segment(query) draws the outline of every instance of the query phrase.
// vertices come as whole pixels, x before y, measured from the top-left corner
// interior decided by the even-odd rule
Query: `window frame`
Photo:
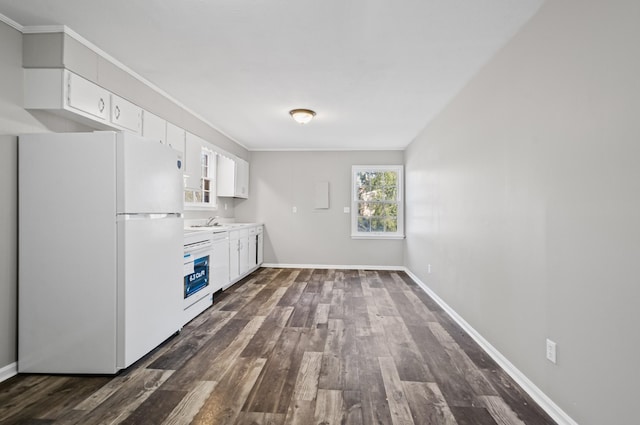
[[[202,193],[202,203],[207,206],[213,208],[217,208],[217,153],[214,151],[205,147],[202,147],[201,154],[201,180],[200,185]],[[208,192],[209,196],[209,202],[205,202],[205,192]],[[208,182],[209,189],[205,190],[206,184]]]
[[[198,188],[190,188],[186,187],[186,182],[183,192],[184,206],[185,210],[218,210],[217,199],[217,158],[219,153],[205,146],[201,146],[200,152],[199,175],[200,173]],[[187,202],[187,191],[193,192],[194,200]],[[207,176],[204,175],[205,166],[204,161],[204,156],[208,157]],[[206,181],[208,183],[209,202],[205,202]],[[198,193],[200,200],[196,201],[196,193]]]
[[[351,172],[351,239],[405,239],[404,228],[404,165],[353,165]],[[395,202],[389,202],[397,205],[397,232],[363,232],[358,230],[358,204],[363,201],[357,199],[357,174],[364,171],[375,172],[381,171],[383,172],[392,171],[397,173],[397,193]]]

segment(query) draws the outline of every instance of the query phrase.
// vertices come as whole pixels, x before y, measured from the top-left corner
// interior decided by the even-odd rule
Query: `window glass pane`
[[[395,201],[397,198],[397,173],[393,171],[376,172],[372,171],[365,171],[356,173],[357,199],[362,200],[380,200]]]
[[[384,219],[385,227],[385,231],[390,232],[397,232],[397,217],[388,217]]]
[[[385,204],[384,207],[384,215],[387,216],[396,217],[398,214],[398,206],[395,202],[394,204]]]
[[[379,217],[375,217],[371,219],[371,231],[374,232],[382,232],[385,230],[384,227],[384,219],[383,219]]]
[[[394,217],[398,215],[398,207],[397,203],[371,202],[359,202],[358,205],[358,216],[368,217],[377,216],[392,216]]]
[[[370,219],[365,217],[358,217],[358,231],[363,232],[370,232]]]
[[[351,212],[353,221],[352,234],[357,237],[357,233],[369,237],[390,237],[403,236],[403,224],[402,220],[403,208],[401,199],[402,183],[402,166],[374,166],[370,169],[366,166],[354,166],[352,175],[353,181],[353,197],[354,204]]]

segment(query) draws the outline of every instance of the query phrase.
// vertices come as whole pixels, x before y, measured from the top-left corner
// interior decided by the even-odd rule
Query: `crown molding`
[[[335,152],[346,152],[381,151],[405,151],[407,147],[392,147],[384,148],[386,147],[374,148],[366,147],[360,148],[356,148],[352,147],[348,148],[330,148],[332,147],[324,148],[319,148],[314,148],[248,148],[249,151],[256,152]]]
[[[14,21],[8,17],[4,15],[0,14],[0,21],[4,23],[21,32],[23,32],[24,27],[18,23]]]
[[[66,26],[62,25],[42,25],[40,26],[27,26],[23,27],[22,32],[25,34],[50,33],[65,33],[66,31],[70,31]]]

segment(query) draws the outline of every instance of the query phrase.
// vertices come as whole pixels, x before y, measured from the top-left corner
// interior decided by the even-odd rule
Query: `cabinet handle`
[[[117,105],[115,108],[115,112],[114,114],[116,119],[119,119],[120,115],[120,109]]]
[[[104,111],[105,103],[103,99],[104,98],[100,98],[98,104],[98,108],[99,112],[103,112]]]

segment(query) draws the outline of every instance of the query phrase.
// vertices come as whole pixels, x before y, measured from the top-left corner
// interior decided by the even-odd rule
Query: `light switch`
[[[350,213],[350,207],[344,207],[343,212],[346,213]]]

